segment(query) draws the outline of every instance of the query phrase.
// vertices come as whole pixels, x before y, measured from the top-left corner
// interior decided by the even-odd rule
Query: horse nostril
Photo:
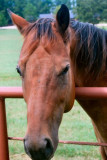
[[[53,147],[52,143],[50,139],[46,138],[45,140],[46,142],[46,146],[45,151],[46,157],[50,157],[53,153],[54,150]]]

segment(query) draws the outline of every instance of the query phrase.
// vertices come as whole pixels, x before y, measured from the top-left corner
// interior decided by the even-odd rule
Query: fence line
[[[0,87],[0,160],[9,160],[9,156],[8,139],[6,118],[5,103],[5,98],[23,98],[23,94],[22,89],[21,87]],[[79,99],[100,99],[98,98],[102,99],[106,99],[107,97],[107,88],[105,87],[79,87],[75,89],[76,93],[76,98]],[[83,143],[83,145],[86,145],[86,143],[89,143],[88,145],[90,145],[90,143],[93,143],[94,145],[96,143],[92,142],[79,142],[79,146],[80,145]],[[69,144],[77,144],[78,142],[71,143],[71,141],[60,141],[60,143],[64,143],[67,142]],[[107,144],[102,143],[103,147],[104,145],[107,146]],[[97,143],[96,144],[97,146],[99,144]],[[101,145],[102,144],[100,143],[99,145]]]
[[[67,141],[61,140],[59,140],[59,143],[66,144],[70,144],[79,145],[83,145],[96,146],[100,146],[107,147],[107,143],[103,143],[93,142],[87,142],[73,141],[69,141],[65,140]],[[25,139],[21,137],[8,137],[8,140],[11,140],[22,141]]]

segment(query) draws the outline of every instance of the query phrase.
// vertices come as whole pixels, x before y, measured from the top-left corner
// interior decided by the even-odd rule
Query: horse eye
[[[68,71],[70,66],[68,64],[62,71],[59,75],[65,75]]]
[[[20,76],[22,76],[22,74],[19,66],[17,66],[16,69]]]

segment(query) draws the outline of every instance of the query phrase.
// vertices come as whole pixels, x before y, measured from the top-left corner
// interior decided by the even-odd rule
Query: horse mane
[[[83,73],[86,73],[86,77],[89,74],[93,76],[95,79],[99,75],[102,70],[103,66],[105,71],[106,71],[107,67],[107,31],[98,28],[93,25],[92,24],[79,22],[80,21],[71,20],[70,23],[70,27],[73,28],[74,31],[76,36],[76,41],[77,39],[75,50],[73,54],[75,65],[80,69],[86,71]]]

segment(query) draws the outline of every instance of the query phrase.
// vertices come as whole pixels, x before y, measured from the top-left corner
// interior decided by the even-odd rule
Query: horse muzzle
[[[54,148],[52,142],[52,140],[51,139],[46,137],[41,137],[43,138],[38,138],[36,142],[35,143],[30,140],[32,139],[28,138],[25,138],[24,140],[24,144],[25,150],[29,157],[33,160],[50,160],[53,156],[54,152]]]

